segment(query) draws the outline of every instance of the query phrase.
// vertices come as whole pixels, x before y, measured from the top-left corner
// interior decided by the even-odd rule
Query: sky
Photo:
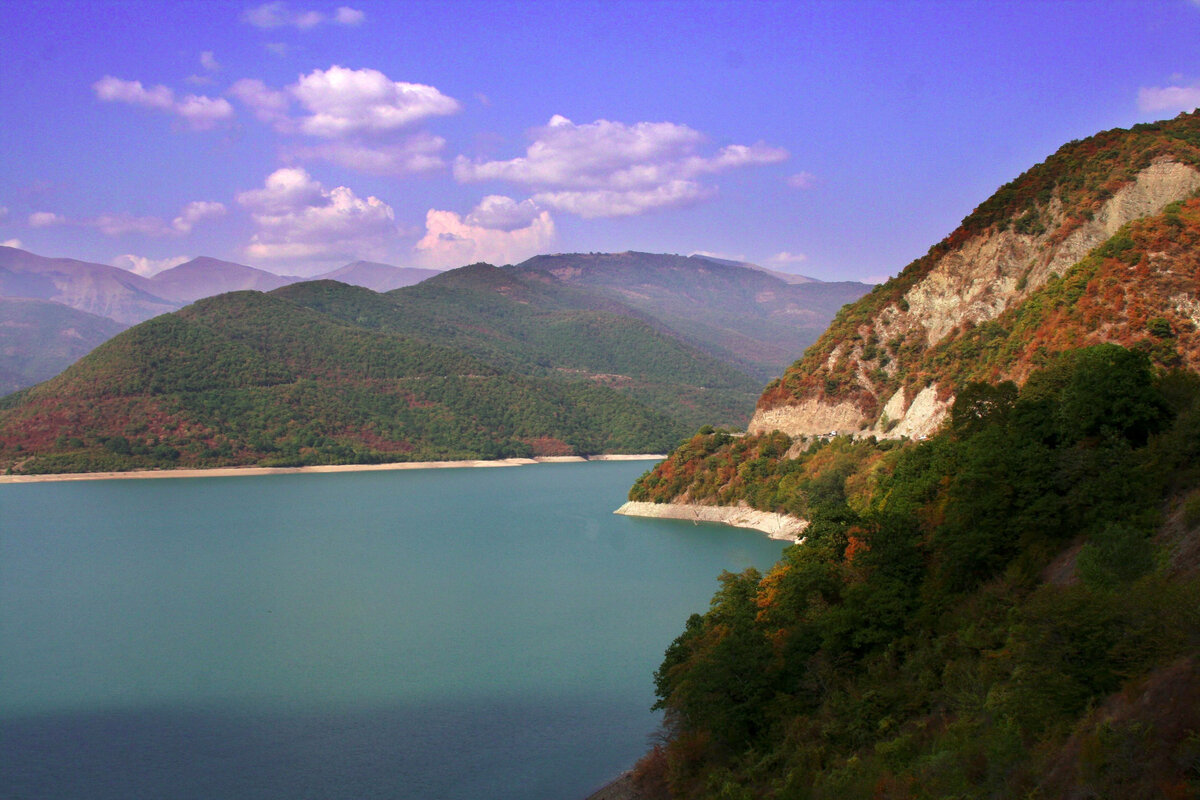
[[[80,258],[150,274],[203,254],[284,274],[315,275],[358,259],[443,269],[480,261],[515,264],[538,253],[640,251],[721,256],[827,280],[884,280],[924,253],[995,190],[1068,142],[1106,129],[1171,117],[1200,105],[1200,0],[821,0],[628,1],[366,0],[251,2],[4,0],[0,10],[0,242],[47,256]]]

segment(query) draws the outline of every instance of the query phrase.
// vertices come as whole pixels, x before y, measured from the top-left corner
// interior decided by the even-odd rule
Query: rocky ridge
[[[936,431],[960,387],[938,379],[930,360],[966,333],[1017,309],[1133,222],[1156,214],[1200,190],[1200,116],[1193,112],[1164,123],[1137,127],[1132,131],[1111,131],[1071,144],[997,193],[939,245],[866,297],[842,310],[828,332],[784,376],[767,387],[748,429],[754,434],[777,429],[791,436],[839,434],[921,437]],[[1195,286],[1174,298],[1174,312],[1186,318],[1197,304]],[[992,379],[1020,378],[1029,365],[1020,362]],[[996,208],[1000,201],[1009,201],[1000,214]]]

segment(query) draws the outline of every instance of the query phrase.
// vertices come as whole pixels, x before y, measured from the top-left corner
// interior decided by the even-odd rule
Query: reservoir
[[[656,729],[652,674],[690,613],[705,611],[721,570],[767,569],[785,545],[744,529],[612,515],[649,462],[593,462],[520,467],[17,484],[0,485],[0,798],[263,800],[269,798],[471,800],[579,800],[634,762]]]

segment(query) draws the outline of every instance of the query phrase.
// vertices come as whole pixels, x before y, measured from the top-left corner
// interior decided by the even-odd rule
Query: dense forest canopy
[[[922,443],[839,439],[795,445],[781,434],[739,438],[716,432],[690,440],[686,490],[703,496],[725,476],[724,489],[761,508],[802,513],[811,520],[804,543],[790,548],[772,571],[723,575],[708,612],[691,617],[654,676],[660,707],[666,710],[665,741],[639,764],[638,781],[652,795],[689,798],[1002,797],[1188,797],[1200,792],[1200,558],[1194,546],[1200,521],[1200,378],[1194,372],[1156,372],[1145,354],[1107,343],[1061,355],[1022,385],[973,383],[958,397],[946,430]],[[630,497],[685,491],[678,475],[660,466],[639,481]],[[1133,701],[1166,694],[1177,698],[1164,706]],[[736,481],[727,471],[738,450]]]

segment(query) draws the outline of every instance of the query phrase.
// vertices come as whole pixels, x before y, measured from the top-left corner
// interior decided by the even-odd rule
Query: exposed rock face
[[[905,295],[910,323],[923,326],[929,344],[935,344],[964,321],[981,322],[995,317],[1045,284],[1051,273],[1061,274],[1130,221],[1156,213],[1169,203],[1185,197],[1200,188],[1200,172],[1190,166],[1175,162],[1157,162],[1138,174],[1136,180],[1118,190],[1092,219],[1079,227],[1056,245],[1053,232],[1064,222],[1060,203],[1052,202],[1047,212],[1050,222],[1045,233],[1036,236],[1009,230],[976,237],[946,256]]]
[[[1018,305],[1056,274],[1060,276],[1131,221],[1160,212],[1165,206],[1200,190],[1200,171],[1187,164],[1165,159],[1155,161],[1110,196],[1089,220],[1068,220],[1058,195],[1040,209],[1038,231],[1021,232],[1015,223],[970,237],[935,260],[897,302],[889,303],[858,329],[860,342],[833,342],[820,369],[832,371],[841,359],[851,359],[856,386],[864,391],[854,400],[812,391],[781,400],[761,401],[748,429],[755,434],[777,429],[791,436],[839,433],[916,438],[935,432],[955,399],[950,387],[911,382],[917,378],[909,376],[899,390],[884,388],[879,375],[895,376],[898,369],[913,367],[899,356],[885,364],[867,357],[863,342],[920,341],[924,350],[937,344],[960,326],[986,323]],[[1180,298],[1180,307],[1196,302],[1187,296]]]

